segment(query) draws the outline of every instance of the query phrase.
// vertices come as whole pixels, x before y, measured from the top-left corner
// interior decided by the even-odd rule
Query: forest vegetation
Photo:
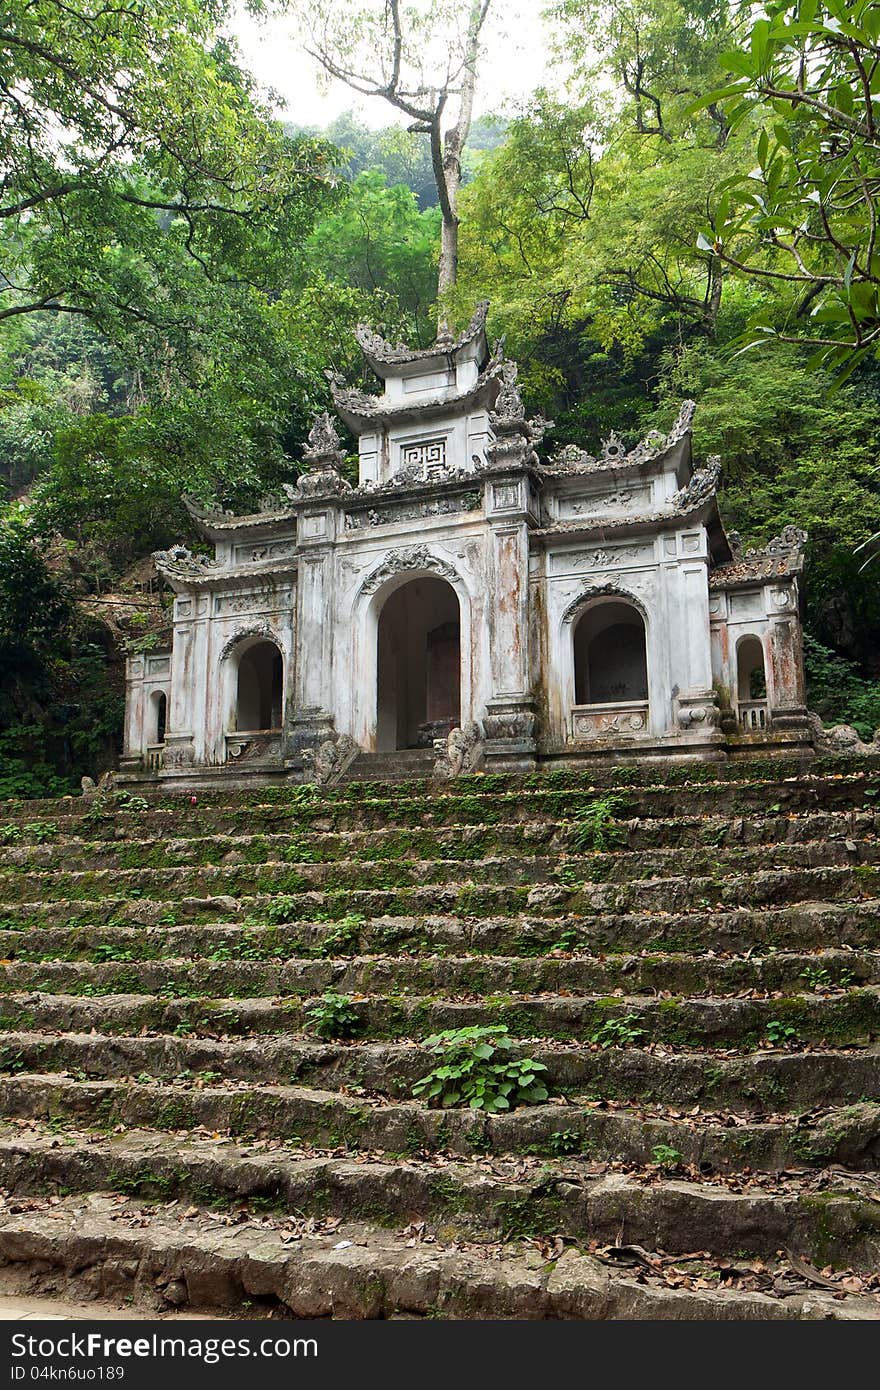
[[[880,256],[874,246],[880,147],[873,125],[880,78],[880,6],[867,0],[768,4],[762,16],[721,0],[562,0],[547,5],[557,56],[572,69],[566,98],[538,90],[520,110],[473,121],[462,157],[457,276],[436,302],[442,219],[427,134],[393,124],[377,133],[347,115],[325,130],[282,127],[221,32],[230,12],[225,0],[162,0],[110,9],[88,0],[10,0],[0,24],[4,172],[0,212],[0,797],[61,794],[114,761],[121,733],[123,655],[161,643],[169,604],[150,575],[149,552],[180,540],[199,545],[180,497],[246,511],[295,473],[312,412],[326,407],[328,369],[369,386],[351,330],[361,320],[421,346],[434,340],[438,321],[466,322],[477,298],[491,299],[490,330],[518,361],[527,406],[555,421],[544,447],[595,446],[614,429],[631,445],[651,429],[669,427],[684,396],[696,399],[695,450],[723,458],[722,514],[748,545],[761,545],[790,522],[809,531],[805,618],[811,708],[868,736],[880,722],[880,561],[870,557],[880,525]]]

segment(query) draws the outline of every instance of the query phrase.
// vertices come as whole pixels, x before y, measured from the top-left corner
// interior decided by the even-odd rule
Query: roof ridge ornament
[[[295,491],[289,484],[283,489],[291,499],[299,500],[305,497],[334,496],[351,491],[351,485],[344,477],[342,471],[346,457],[342,447],[342,439],[329,412],[325,411],[315,414],[308,436],[308,447],[303,454],[303,460],[310,467],[298,477]]]
[[[442,331],[433,345],[427,348],[411,349],[402,344],[393,345],[381,334],[365,323],[356,324],[355,337],[363,353],[372,364],[393,365],[404,365],[444,353],[453,355],[478,338],[485,330],[489,306],[489,300],[480,300],[467,327],[455,338],[449,330]]]
[[[678,509],[690,508],[716,494],[721,480],[722,469],[720,456],[714,455],[709,457],[702,468],[695,470],[687,484],[676,492],[672,498],[672,505]]]

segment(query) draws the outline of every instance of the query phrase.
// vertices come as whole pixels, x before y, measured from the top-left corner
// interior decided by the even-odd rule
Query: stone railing
[[[581,705],[573,707],[571,714],[571,736],[573,741],[578,742],[609,738],[635,738],[647,734],[649,724],[649,701],[626,701],[609,703]]]
[[[226,746],[227,760],[231,762],[254,761],[262,761],[281,756],[282,746],[282,732],[280,728],[271,730],[239,731],[226,734]]]
[[[164,765],[164,760],[165,746],[163,742],[158,744],[148,745],[144,754],[144,767],[149,772],[157,772],[161,771]]]
[[[746,733],[763,732],[769,725],[769,713],[767,701],[751,701],[749,702],[739,702],[737,708],[738,722],[741,731]]]

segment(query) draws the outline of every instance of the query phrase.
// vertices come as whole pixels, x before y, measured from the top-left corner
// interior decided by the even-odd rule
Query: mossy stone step
[[[865,1102],[809,1116],[778,1116],[774,1121],[650,1111],[572,1099],[566,1104],[544,1103],[496,1114],[456,1110],[432,1110],[414,1102],[384,1102],[298,1086],[229,1084],[198,1087],[108,1080],[83,1081],[24,1074],[0,1078],[0,1098],[4,1116],[92,1126],[160,1129],[175,1133],[200,1128],[212,1133],[259,1137],[404,1155],[435,1151],[457,1154],[554,1154],[562,1134],[577,1153],[595,1160],[648,1164],[659,1145],[674,1150],[685,1164],[704,1165],[706,1171],[764,1170],[841,1165],[854,1170],[874,1171],[880,1156],[880,1105]]]
[[[108,837],[72,838],[60,831],[47,842],[29,843],[26,836],[0,846],[0,867],[42,869],[71,865],[99,869],[166,868],[170,866],[220,864],[230,858],[249,863],[282,862],[336,862],[349,859],[383,861],[407,858],[456,860],[465,864],[503,852],[529,856],[551,848],[562,853],[576,853],[579,831],[570,821],[547,819],[489,826],[474,824],[404,830],[388,825],[369,831],[322,831],[309,829],[294,833],[217,834],[180,837],[145,835],[146,826],[136,826],[137,835],[126,835],[111,823],[107,828]],[[608,841],[617,857],[623,849],[641,852],[685,849],[704,852],[876,837],[880,823],[880,815],[875,808],[748,817],[719,815],[658,820],[620,819],[600,823],[586,840]]]
[[[130,1227],[119,1221],[120,1206],[112,1197],[68,1197],[50,1210],[0,1215],[0,1249],[5,1265],[33,1290],[67,1281],[73,1294],[86,1282],[94,1296],[127,1300],[148,1312],[170,1306],[162,1291],[174,1291],[175,1302],[202,1313],[237,1313],[253,1299],[283,1317],[390,1318],[396,1317],[701,1320],[860,1320],[880,1317],[877,1298],[810,1289],[786,1298],[729,1289],[672,1288],[642,1273],[638,1279],[590,1256],[570,1249],[549,1263],[537,1249],[516,1242],[490,1251],[431,1244],[411,1249],[397,1233],[367,1223],[347,1222],[342,1231],[318,1232],[291,1243],[286,1222],[273,1229],[261,1224],[220,1227],[207,1211],[196,1211],[185,1223],[159,1211],[148,1221]]]
[[[855,1103],[880,1094],[880,1049],[876,1046],[851,1051],[775,1048],[740,1054],[683,1050],[665,1045],[646,1048],[514,1040],[511,1055],[531,1057],[546,1066],[550,1090],[600,1099],[653,1103],[686,1108],[699,1104],[705,1110],[724,1108],[751,1115]],[[413,1085],[437,1064],[432,1054],[411,1042],[335,1042],[274,1036],[227,1040],[194,1037],[9,1031],[0,1039],[0,1072],[69,1072],[85,1079],[122,1078],[146,1074],[157,1080],[241,1080],[258,1083],[268,1077],[323,1090],[361,1090],[409,1100]]]
[[[486,885],[534,885],[544,883],[628,884],[650,879],[689,876],[719,880],[727,876],[779,870],[864,866],[867,880],[869,867],[877,868],[876,879],[880,884],[880,840],[851,838],[768,846],[575,853],[507,855],[469,860],[435,858],[389,860],[368,858],[317,863],[268,859],[259,863],[180,865],[161,868],[70,868],[53,864],[36,870],[26,865],[0,870],[0,900],[45,901],[98,894],[108,884],[117,892],[154,897],[223,891],[239,897],[268,893],[290,894],[315,889],[338,891],[460,885],[475,879]]]
[[[155,993],[167,988],[211,996],[314,995],[328,989],[348,993],[483,994],[489,996],[515,993],[610,994],[620,989],[630,994],[725,995],[748,991],[793,993],[814,991],[822,995],[855,986],[880,983],[880,952],[825,951],[811,954],[778,952],[725,959],[684,954],[622,954],[600,958],[559,953],[557,957],[465,956],[378,956],[317,960],[307,958],[229,959],[227,951],[217,948],[222,959],[165,956],[160,959],[133,959],[123,947],[114,961],[106,950],[93,951],[101,960],[75,959],[10,960],[0,966],[0,993],[42,990],[75,993],[89,987],[103,993]]]
[[[622,883],[536,883],[494,884],[473,880],[463,883],[429,883],[413,888],[347,888],[320,890],[296,887],[293,875],[280,875],[263,885],[264,891],[254,896],[236,896],[236,878],[218,872],[203,896],[130,899],[109,897],[115,876],[93,875],[90,897],[0,901],[0,929],[48,926],[60,923],[138,920],[142,924],[214,921],[224,913],[276,924],[322,916],[337,920],[352,914],[410,916],[436,913],[466,917],[519,914],[530,911],[552,915],[684,911],[707,908],[775,906],[805,901],[865,900],[880,897],[880,866],[860,865],[856,867],[763,870],[748,874],[722,874],[716,877],[674,877]]]
[[[255,921],[212,921],[222,912],[243,917],[238,901],[211,900],[186,901],[180,912],[205,919],[203,924],[170,925],[162,919],[174,916],[166,905],[141,901],[128,905],[128,920],[122,921],[118,903],[98,905],[98,915],[60,913],[66,925],[36,925],[30,917],[3,918],[9,925],[0,931],[0,959],[22,959],[52,955],[129,952],[134,960],[222,952],[225,958],[345,957],[357,954],[505,954],[534,958],[560,948],[596,954],[636,954],[640,952],[758,954],[779,950],[798,952],[842,948],[852,951],[880,947],[880,899],[835,903],[807,900],[796,905],[759,910],[706,908],[691,912],[599,913],[589,916],[558,913],[462,918],[439,915],[329,918],[268,926]]]
[[[444,1029],[477,1026],[505,1026],[513,1036],[606,1042],[651,1041],[698,1047],[756,1047],[770,1039],[835,1046],[868,1044],[880,1034],[880,988],[866,986],[826,996],[796,994],[774,998],[687,997],[660,1000],[649,996],[502,995],[464,1000],[401,995],[358,998],[352,1004],[361,1036],[368,1038],[421,1038]],[[212,998],[169,991],[169,995],[86,994],[39,992],[0,995],[0,1026],[15,1029],[56,1026],[64,1031],[80,1031],[86,1019],[100,1019],[103,1031],[129,1033],[141,1029],[238,1035],[307,1032],[310,1010],[319,1000],[302,996]]]
[[[696,1247],[720,1255],[735,1249],[750,1258],[773,1257],[783,1246],[805,1260],[873,1272],[880,1263],[880,1209],[861,1181],[837,1177],[834,1186],[817,1188],[812,1180],[744,1183],[738,1192],[719,1182],[678,1179],[655,1166],[631,1176],[621,1171],[596,1175],[584,1159],[495,1161],[489,1173],[485,1165],[410,1159],[405,1164],[331,1156],[309,1156],[291,1148],[261,1153],[227,1141],[181,1142],[170,1152],[165,1134],[133,1130],[109,1140],[97,1133],[68,1136],[60,1147],[52,1131],[18,1133],[0,1130],[0,1184],[10,1193],[110,1191],[148,1200],[252,1203],[255,1211],[307,1211],[314,1216],[376,1220],[389,1224],[425,1221],[447,1241],[561,1235],[586,1243],[616,1244],[623,1224],[630,1243],[677,1253]]]

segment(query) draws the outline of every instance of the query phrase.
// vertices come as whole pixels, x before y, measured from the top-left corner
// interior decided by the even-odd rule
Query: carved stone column
[[[516,383],[516,364],[505,361],[501,367],[503,385],[490,420],[495,436],[487,451],[489,470],[485,485],[485,512],[491,528],[490,653],[492,692],[484,718],[485,756],[490,765],[515,771],[534,766],[536,746],[536,708],[531,683],[529,592],[529,527],[539,522],[539,509],[533,465],[538,462],[534,447],[544,433],[544,421],[527,421]]]
[[[334,730],[333,687],[333,655],[334,583],[333,550],[341,517],[338,497],[351,490],[341,471],[344,460],[340,439],[328,413],[318,416],[309,435],[309,448],[303,456],[310,468],[288,492],[298,514],[297,536],[299,553],[295,642],[295,673],[294,700],[285,731],[285,753],[295,759],[307,748],[313,749],[328,738]]]

